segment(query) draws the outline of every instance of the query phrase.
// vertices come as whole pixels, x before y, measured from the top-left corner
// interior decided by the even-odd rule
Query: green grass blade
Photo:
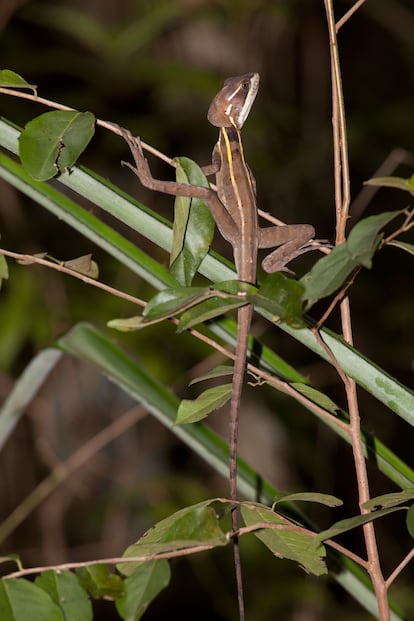
[[[13,388],[9,394],[0,411],[0,451],[28,406],[46,379],[50,372],[56,365],[60,359],[62,354],[58,349],[46,349],[37,354],[31,361],[17,380]]]

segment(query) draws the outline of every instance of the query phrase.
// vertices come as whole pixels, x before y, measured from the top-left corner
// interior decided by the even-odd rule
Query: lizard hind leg
[[[263,260],[261,265],[267,273],[271,273],[279,271],[290,271],[286,266],[289,262],[298,256],[315,248],[308,243],[313,239],[315,232],[312,225],[304,224],[292,225],[269,227],[260,230],[259,244],[259,248],[273,248],[279,246],[266,256]]]

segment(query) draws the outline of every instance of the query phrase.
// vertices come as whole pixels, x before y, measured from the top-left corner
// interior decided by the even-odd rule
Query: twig
[[[19,525],[24,521],[31,512],[71,474],[95,455],[100,450],[110,442],[120,435],[124,433],[133,425],[147,415],[147,411],[142,407],[134,407],[118,418],[84,444],[64,462],[57,465],[50,473],[12,512],[0,525],[0,542],[4,541],[15,529]]]
[[[336,244],[342,243],[345,238],[345,229],[349,211],[350,195],[349,169],[345,113],[340,68],[336,34],[337,30],[334,17],[333,0],[324,0],[328,26],[330,42],[332,75],[333,109],[334,156],[335,168],[335,200],[337,220],[336,227]],[[361,428],[356,386],[355,381],[341,373],[347,397],[350,425],[349,429],[356,474],[358,490],[358,498],[362,513],[367,512],[361,507],[370,497],[367,471],[361,436]],[[381,569],[373,522],[363,525],[364,538],[368,556],[367,569],[373,584],[377,601],[380,621],[387,621],[391,618],[387,598],[387,589]],[[341,322],[344,339],[349,343],[353,343],[349,298],[345,297],[340,304]]]
[[[3,255],[12,258],[25,265],[38,264],[49,268],[59,272],[64,273],[80,280],[86,284],[91,285],[115,296],[138,305],[141,306],[145,306],[145,302],[142,300],[103,283],[58,263],[39,257],[33,255],[18,253],[0,248],[0,255]]]
[[[337,21],[336,26],[336,33],[338,33],[340,29],[350,18],[365,2],[367,0],[357,0],[353,6],[346,12],[342,18]]]
[[[411,549],[411,550],[406,556],[399,564],[390,575],[387,579],[385,583],[387,588],[389,588],[392,583],[398,576],[407,565],[414,557],[414,548]]]

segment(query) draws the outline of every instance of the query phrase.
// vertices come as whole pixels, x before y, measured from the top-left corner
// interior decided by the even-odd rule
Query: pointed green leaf
[[[408,502],[414,499],[414,488],[411,488],[397,492],[385,494],[371,499],[362,505],[364,509],[370,511],[374,511],[381,508],[393,507],[400,504],[404,502]]]
[[[295,493],[278,496],[273,504],[273,509],[278,503],[283,502],[297,502],[295,501],[313,502],[321,504],[330,507],[342,506],[343,502],[342,500],[332,495],[314,492],[301,492],[299,493]]]
[[[372,513],[363,514],[342,520],[334,524],[329,528],[319,533],[315,539],[315,543],[320,543],[325,540],[332,538],[347,531],[384,516],[396,511],[404,509],[400,507],[393,507],[371,512]]]
[[[234,374],[233,373],[234,367],[231,365],[218,365],[211,370],[204,374],[193,379],[189,384],[190,386],[196,383],[215,378]]]
[[[290,385],[296,390],[300,393],[305,396],[309,399],[314,403],[318,405],[328,412],[336,416],[340,416],[342,420],[345,416],[345,415],[338,405],[333,401],[325,394],[309,385],[298,382],[292,382]]]
[[[412,539],[413,538],[414,540],[414,505],[411,505],[407,511],[406,520],[407,529]]]
[[[78,621],[80,618],[83,621],[90,621],[93,617],[93,612],[91,603],[86,592],[80,584],[76,575],[69,571],[46,571],[37,577],[35,581],[36,585],[45,591],[62,611],[65,621]]]
[[[208,295],[210,291],[208,287],[177,287],[175,288],[168,288],[164,289],[154,296],[148,303],[143,312],[143,316],[149,319],[160,317],[171,317],[180,312],[204,299]]]
[[[29,174],[36,180],[45,181],[60,173],[67,171],[76,161],[90,141],[94,133],[95,118],[91,112],[82,113],[75,111],[53,111],[42,114],[28,123],[19,138],[19,152],[23,165]]]
[[[2,579],[0,582],[0,605],[1,621],[65,621],[64,616],[60,608],[55,604],[47,593],[41,588],[25,579]]]
[[[207,321],[224,314],[245,304],[245,301],[224,297],[213,297],[201,302],[182,313],[178,323],[177,332],[180,333],[196,325]]]
[[[372,257],[378,245],[380,238],[379,233],[382,228],[397,216],[401,215],[402,211],[396,211],[392,212],[386,212],[363,219],[356,224],[351,231],[346,243],[348,247],[349,253],[356,265],[358,264],[370,269],[372,264]]]
[[[176,425],[181,424],[197,422],[205,418],[212,412],[220,408],[230,399],[232,391],[232,384],[224,384],[206,390],[202,393],[194,400],[183,400],[180,404],[175,422]]]
[[[268,274],[263,281],[257,293],[249,296],[249,301],[272,313],[273,317],[273,321],[282,321],[294,328],[299,328],[304,327],[302,298],[304,290],[303,285],[279,272]]]
[[[5,69],[7,70],[0,70],[0,87],[12,87],[15,89],[24,88],[32,90],[34,95],[37,95],[37,87],[28,83],[25,79],[13,71]]]
[[[408,179],[401,178],[397,177],[378,177],[376,178],[372,178],[366,181],[365,185],[377,186],[382,187],[389,187],[399,189],[410,192],[412,194],[414,194],[414,186],[412,183],[412,178]]]
[[[125,592],[120,598],[116,600],[116,607],[119,614],[124,621],[138,621],[142,616],[152,601],[162,590],[168,586],[170,579],[170,569],[168,561],[161,559],[148,562],[138,567],[132,575],[125,580]]]
[[[393,240],[389,242],[388,241],[387,245],[395,246],[396,247],[413,255],[414,255],[414,245],[409,243],[403,242],[397,240]]]
[[[300,281],[305,287],[304,299],[308,301],[307,308],[311,306],[318,300],[331,294],[341,287],[349,276],[360,265],[371,268],[372,257],[381,239],[379,233],[380,229],[403,212],[399,211],[396,212],[387,212],[366,218],[357,223],[351,232],[347,241],[332,249],[330,253],[317,261],[310,271]]]
[[[124,582],[120,576],[110,571],[107,565],[99,563],[78,568],[76,572],[80,583],[93,599],[97,599],[101,598],[110,599],[115,599],[121,596],[124,592]]]
[[[204,546],[208,545],[212,547],[226,545],[227,541],[226,535],[219,526],[219,517],[214,505],[217,504],[218,499],[208,500],[185,508],[162,520],[150,529],[135,543],[128,547],[123,556],[127,557],[149,557],[157,554],[170,552],[191,547]],[[132,562],[130,563],[120,563],[117,567],[120,572],[127,576],[131,575],[142,562]],[[231,503],[222,503],[226,506]]]
[[[319,544],[316,547],[313,542],[314,538],[313,534],[305,531],[299,532],[288,528],[294,526],[285,519],[280,517],[270,509],[259,504],[246,502],[241,504],[241,514],[247,526],[251,526],[255,524],[264,523],[271,525],[277,525],[281,528],[264,528],[254,532],[255,536],[259,539],[272,551],[275,556],[292,560],[299,564],[306,571],[315,575],[322,575],[328,573],[323,558],[326,554],[324,546]]]
[[[206,203],[200,199],[196,198],[190,199],[182,197],[177,197],[175,203],[175,212],[173,232],[173,243],[170,262],[170,272],[182,285],[190,286],[194,276],[210,247],[214,234],[214,220]],[[199,167],[192,160],[183,157],[177,159],[176,179],[180,183],[186,183],[197,186],[208,187],[208,181]]]

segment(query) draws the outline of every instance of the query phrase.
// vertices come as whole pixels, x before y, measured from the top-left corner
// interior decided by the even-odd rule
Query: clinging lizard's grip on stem
[[[255,181],[245,160],[240,131],[249,113],[258,91],[259,77],[258,73],[249,73],[239,77],[227,78],[223,87],[213,100],[208,111],[208,121],[219,128],[219,137],[213,152],[212,163],[205,172],[216,175],[217,193],[208,188],[153,179],[139,141],[123,129],[123,136],[130,146],[135,162],[135,168],[131,167],[145,187],[173,195],[202,198],[208,203],[220,233],[232,246],[238,279],[251,284],[256,284],[257,253],[259,248],[275,248],[261,263],[266,272],[284,271],[291,260],[313,248],[307,245],[314,235],[314,228],[310,225],[273,226],[261,229],[258,224],[255,187]],[[238,309],[238,331],[234,365],[230,417],[229,447],[230,457],[230,499],[237,502],[237,446],[240,403],[246,363],[248,340],[253,309],[251,304],[246,304]],[[240,620],[244,621],[244,609],[240,559],[237,537],[238,523],[238,514],[236,506],[232,512],[232,527],[234,535],[234,549]]]

